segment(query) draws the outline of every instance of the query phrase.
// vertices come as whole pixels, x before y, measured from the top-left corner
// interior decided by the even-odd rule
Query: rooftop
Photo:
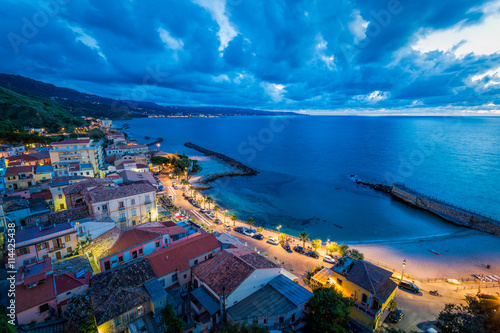
[[[69,258],[53,262],[53,272],[55,277],[62,274],[66,274],[77,273],[81,271],[92,272],[92,267],[88,258],[84,253],[83,255],[76,256]]]
[[[53,146],[61,145],[82,144],[88,144],[90,143],[90,139],[88,138],[80,138],[78,139],[69,140],[65,140],[58,142],[54,142],[50,145]]]
[[[30,240],[51,235],[66,235],[72,233],[77,233],[73,227],[70,223],[63,223],[61,224],[51,225],[47,227],[36,227],[28,229],[16,231],[15,237],[16,243],[28,242]]]
[[[156,188],[148,184],[132,184],[120,186],[100,186],[93,189],[87,191],[86,195],[90,203],[102,202],[121,198],[128,197],[151,192],[156,192]]]
[[[63,189],[64,194],[67,195],[75,194],[80,193],[84,190],[93,187],[100,186],[98,185],[114,184],[113,182],[108,179],[104,178],[91,178],[75,183]]]
[[[26,266],[26,272],[24,267],[20,268],[17,275],[16,290],[16,313],[19,313],[23,311],[42,304],[50,300],[55,298],[55,293],[53,275],[49,273],[52,271],[52,267],[50,258],[46,258],[45,260],[36,262],[36,263]],[[26,288],[28,284],[37,283],[42,281],[44,282],[30,288]]]
[[[220,245],[214,236],[208,232],[192,238],[175,242],[168,247],[152,253],[146,256],[152,267],[156,276],[159,278],[174,271],[182,272],[191,267],[189,261],[189,260],[216,249],[220,248]]]
[[[57,295],[62,294],[79,287],[84,286],[88,286],[92,273],[87,271],[82,278],[77,278],[75,273],[65,273],[54,278],[55,286],[55,291]]]
[[[26,166],[19,166],[11,167],[7,168],[5,175],[5,177],[11,176],[15,176],[21,173],[28,173],[33,172],[34,167],[30,165]]]
[[[147,260],[143,259],[139,259],[121,265],[108,271],[93,276],[90,283],[90,287],[91,303],[94,310],[94,315],[98,326],[122,314],[147,302],[151,297],[143,284],[155,278],[153,271]]]

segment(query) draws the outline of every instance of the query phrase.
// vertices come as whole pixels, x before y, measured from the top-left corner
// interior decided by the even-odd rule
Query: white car
[[[323,261],[333,264],[336,263],[337,259],[331,256],[327,255],[325,255],[323,259]]]
[[[243,232],[243,234],[247,235],[245,236],[253,237],[255,235],[255,231],[251,229],[245,229]]]
[[[214,215],[210,213],[211,214],[207,214],[207,215],[210,219],[215,220],[215,216]]]
[[[277,240],[271,237],[271,238],[268,239],[267,243],[273,244],[274,245],[278,245],[279,243]]]

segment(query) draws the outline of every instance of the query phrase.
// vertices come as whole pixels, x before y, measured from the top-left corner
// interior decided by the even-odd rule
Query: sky
[[[3,0],[0,15],[0,72],[21,75],[53,84],[107,97],[155,102],[162,105],[224,106],[272,110],[292,110],[311,114],[410,115],[500,115],[500,1],[426,0],[353,1],[317,0],[154,0]]]

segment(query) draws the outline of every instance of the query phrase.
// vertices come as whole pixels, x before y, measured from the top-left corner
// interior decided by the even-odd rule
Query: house
[[[95,238],[84,250],[91,260],[99,267],[101,271],[106,271],[121,264],[129,261],[149,254],[160,249],[169,244],[170,240],[168,229],[158,222],[150,222],[123,230],[114,228]]]
[[[137,164],[148,164],[148,157],[145,156],[147,155],[140,153],[142,154],[123,154],[113,155],[112,158],[114,158],[113,163],[114,167],[124,163],[125,162],[134,162]]]
[[[77,183],[72,184],[68,186],[63,189],[63,193],[65,198],[65,202],[68,208],[74,208],[87,205],[84,200],[84,196],[87,190],[99,186],[104,186],[113,184],[113,182],[108,179],[104,178],[90,178],[81,181]]]
[[[307,303],[313,295],[313,293],[304,288],[284,275],[279,275],[269,281],[266,285],[227,309],[228,319],[238,322],[256,322],[264,326],[277,329],[287,327],[295,324],[304,317],[304,310]]]
[[[57,312],[60,313],[64,312],[70,299],[75,295],[79,295],[84,293],[88,290],[89,286],[90,278],[93,276],[91,268],[90,271],[82,270],[78,272],[67,272],[59,274],[54,274],[55,293],[56,295]]]
[[[16,268],[47,258],[54,260],[58,260],[71,253],[78,245],[75,228],[69,223],[31,228],[17,231],[15,235],[15,256]]]
[[[30,165],[34,166],[39,165],[50,165],[51,161],[50,160],[50,156],[48,151],[39,151],[41,152],[36,152],[28,154],[23,154],[15,156],[11,156],[6,158],[7,164],[12,166],[17,165]]]
[[[351,297],[355,300],[355,304],[351,310],[351,318],[361,325],[373,331],[377,330],[385,319],[384,312],[387,308],[390,302],[394,297],[397,287],[397,283],[392,280],[392,272],[363,260],[356,259],[349,256],[344,256],[331,268],[324,268],[313,276],[313,279],[321,284],[332,284],[347,297]]]
[[[156,187],[158,186],[158,182],[154,179],[154,177],[151,173],[147,172],[137,172],[129,170],[125,170],[121,172],[120,171],[119,175],[123,180],[124,183],[134,182],[141,181],[145,181],[149,183],[151,185]]]
[[[51,143],[50,158],[52,164],[65,165],[76,163],[91,164],[93,168],[94,174],[97,174],[99,169],[103,164],[103,154],[101,142],[93,142],[87,137],[80,138]]]
[[[54,280],[53,276],[51,259],[47,258],[45,259],[19,268],[16,279],[16,316],[19,325],[26,325],[32,322],[41,322],[50,319],[56,318],[57,314],[57,304]]]
[[[25,189],[30,187],[35,184],[34,172],[34,168],[31,164],[26,166],[19,166],[11,167],[7,168],[4,178],[5,188],[8,190],[12,190]]]
[[[48,215],[51,210],[44,200],[40,198],[24,199],[18,196],[14,197],[8,197],[4,198],[3,208],[7,220],[16,224],[16,227],[31,227],[38,223],[44,223],[48,221]]]
[[[222,249],[216,238],[211,233],[199,233],[186,239],[170,244],[165,248],[161,249],[146,256],[155,274],[163,288],[169,291],[176,289],[180,291],[186,291],[191,281],[191,271],[192,267],[211,258]]]
[[[149,165],[145,164],[138,163],[134,161],[124,161],[123,163],[116,165],[116,171],[120,173],[121,172],[125,170],[127,170],[142,173],[149,173],[150,171]]]
[[[147,319],[147,315],[151,313],[157,313],[166,303],[167,296],[166,292],[153,282],[156,285],[146,284],[149,282],[156,279],[153,271],[148,261],[144,259],[135,260],[100,274],[94,275],[91,279],[89,290],[96,324],[99,332],[106,332],[113,333],[126,331],[131,324],[140,318]]]
[[[106,156],[110,156],[119,154],[140,153],[144,153],[148,151],[149,150],[147,145],[133,144],[129,144],[125,145],[111,145],[110,147],[106,148],[105,149]]]
[[[107,217],[111,218],[117,225],[121,229],[122,229],[146,222],[157,220],[156,188],[148,184],[140,183],[142,184],[113,184],[109,186],[99,186],[85,191],[84,200],[89,208],[89,211],[93,219],[98,220]]]
[[[44,181],[50,181],[52,178],[53,171],[53,167],[50,165],[39,165],[35,167],[35,171],[34,175],[35,183],[38,184]]]
[[[210,329],[221,320],[221,310],[223,301],[226,309],[245,299],[280,274],[281,268],[276,264],[268,260],[264,257],[244,247],[232,246],[221,251],[211,259],[201,263],[192,269],[192,281],[194,289],[191,294],[191,305],[193,313],[200,317],[200,321],[203,328]]]
[[[100,119],[101,126],[107,128],[111,128],[112,126],[112,120],[108,119]]]
[[[66,203],[66,199],[63,190],[64,188],[70,185],[70,182],[66,180],[62,180],[60,181],[54,181],[50,183],[49,184],[49,189],[51,193],[54,206],[54,211],[59,211],[67,209]]]

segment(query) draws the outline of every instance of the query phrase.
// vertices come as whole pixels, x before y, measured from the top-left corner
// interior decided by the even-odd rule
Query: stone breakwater
[[[259,172],[247,166],[242,163],[231,158],[225,155],[215,152],[194,144],[190,142],[186,142],[183,146],[194,149],[202,153],[206,156],[214,157],[218,159],[224,163],[238,169],[234,171],[230,171],[219,173],[206,175],[200,178],[199,183],[205,184],[213,181],[223,177],[246,176],[253,176],[258,174]]]
[[[369,187],[369,188],[389,194],[395,199],[413,207],[426,211],[439,217],[446,221],[454,224],[495,235],[500,237],[500,222],[490,217],[482,216],[484,215],[457,206],[419,192],[400,184],[394,184],[391,186],[380,184],[374,184],[360,180],[356,175],[350,175],[350,178],[357,183]]]

